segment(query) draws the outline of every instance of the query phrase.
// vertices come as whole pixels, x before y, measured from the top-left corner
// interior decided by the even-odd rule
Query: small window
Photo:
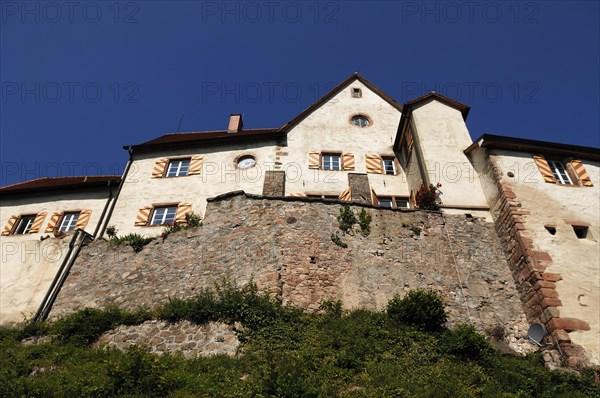
[[[352,97],[356,98],[360,98],[362,97],[362,93],[360,88],[352,88]]]
[[[322,169],[325,170],[341,170],[341,158],[340,154],[323,154],[322,157]]]
[[[390,208],[394,207],[392,198],[379,198],[379,205],[384,207],[388,207]]]
[[[564,165],[561,161],[555,160],[548,160],[547,162],[550,167],[555,178],[557,183],[562,184],[566,184],[571,185],[572,183],[571,179]]]
[[[351,121],[353,125],[360,127],[365,127],[369,126],[370,123],[368,118],[362,115],[356,115],[352,117]]]
[[[306,196],[307,198],[322,199],[335,200],[339,200],[339,195],[331,194],[322,194],[315,193],[311,194],[307,194]]]
[[[24,234],[28,234],[30,231],[36,217],[35,215],[30,215],[26,216],[21,216],[18,223],[16,229],[15,227],[14,234],[17,235]]]
[[[555,235],[556,233],[556,227],[551,225],[545,225],[545,229],[552,235]]]
[[[178,177],[187,175],[190,163],[190,159],[176,159],[170,161],[166,176],[167,177]]]
[[[75,213],[65,213],[62,219],[59,229],[59,231],[64,232],[69,232],[74,230],[78,221],[80,214],[79,212]]]
[[[173,224],[176,218],[177,206],[166,206],[162,207],[156,207],[153,213],[150,225],[158,225]]]
[[[580,226],[572,225],[573,229],[578,239],[586,239],[588,236],[588,227],[586,226]]]
[[[410,200],[406,197],[396,197],[392,196],[392,197],[378,197],[379,205],[383,207],[396,208],[403,208],[407,209],[410,208],[409,201]]]
[[[389,175],[396,175],[397,173],[394,158],[388,157],[383,157],[382,160],[384,174]]]
[[[247,169],[256,166],[256,161],[254,157],[250,155],[244,155],[246,156],[241,156],[237,161],[237,165],[238,169]]]

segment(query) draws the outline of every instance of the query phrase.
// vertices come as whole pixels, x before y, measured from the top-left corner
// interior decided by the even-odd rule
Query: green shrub
[[[194,212],[190,212],[185,215],[185,222],[175,222],[172,224],[168,224],[163,230],[161,236],[163,240],[167,238],[170,234],[181,231],[200,227],[203,225],[202,220],[202,216]]]
[[[358,221],[354,213],[349,205],[343,205],[340,209],[340,213],[337,218],[339,225],[339,229],[346,233],[348,233],[352,229],[353,225],[357,223]]]
[[[343,248],[347,248],[349,246],[344,242],[342,241],[337,231],[336,232],[331,234],[331,238],[332,242],[339,246]]]
[[[358,222],[361,229],[361,234],[366,237],[370,234],[370,226],[372,219],[372,217],[363,207],[360,212],[358,214]]]
[[[388,302],[387,308],[387,312],[390,318],[401,323],[414,326],[427,331],[435,331],[443,329],[447,319],[447,315],[444,308],[444,303],[437,293],[432,291],[420,290],[412,290],[403,298],[396,296]]]
[[[69,315],[57,321],[50,326],[49,330],[51,334],[56,334],[60,342],[83,346],[91,344],[95,341],[105,332],[123,324],[128,325],[133,325],[142,323],[152,318],[149,312],[142,310],[135,313],[129,313],[122,311],[115,307],[110,307],[105,309],[97,309],[87,308]]]
[[[117,230],[115,226],[113,224],[112,226],[108,226],[106,229],[107,236],[111,239],[113,239],[117,237]]]
[[[464,359],[471,359],[475,360],[480,359],[486,354],[491,352],[491,348],[484,336],[478,333],[472,325],[461,324],[454,330],[448,330],[442,339],[441,349],[446,353],[460,357]]]
[[[343,306],[341,300],[324,300],[320,305],[319,309],[321,310],[328,316],[340,318],[343,313]]]
[[[143,248],[143,247],[147,245],[155,239],[153,238],[148,238],[136,233],[131,233],[123,236],[111,238],[109,242],[116,245],[126,244],[132,247],[136,253],[140,252]]]

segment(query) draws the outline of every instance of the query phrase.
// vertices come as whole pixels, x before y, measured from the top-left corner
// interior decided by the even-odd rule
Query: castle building
[[[591,363],[600,364],[600,256],[598,239],[600,235],[600,149],[489,135],[472,140],[466,125],[470,107],[433,92],[401,105],[356,72],[280,128],[244,129],[242,114],[231,114],[226,130],[167,134],[143,143],[124,147],[130,158],[122,177],[96,177],[35,180],[0,189],[1,221],[5,226],[0,238],[3,248],[0,287],[2,291],[2,323],[13,322],[34,312],[63,258],[47,264],[36,263],[19,251],[9,252],[6,242],[21,247],[55,241],[64,243],[73,229],[82,228],[95,238],[105,237],[107,226],[114,227],[119,235],[135,233],[151,237],[161,234],[166,224],[185,222],[187,213],[205,214],[208,199],[234,190],[267,197],[303,197],[415,210],[420,187],[441,184],[441,211],[446,214],[462,214],[495,224],[529,321],[543,323],[556,342],[562,343],[567,351],[576,345],[584,348]]]

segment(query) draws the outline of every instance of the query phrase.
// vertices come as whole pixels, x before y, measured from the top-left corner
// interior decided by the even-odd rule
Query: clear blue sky
[[[467,123],[473,138],[488,133],[598,147],[600,143],[599,102],[600,13],[598,1],[453,2],[387,1],[301,1],[233,2],[211,1],[0,1],[1,165],[0,186],[43,176],[121,173],[127,157],[122,145],[139,143],[176,130],[183,113],[182,132],[226,129],[228,114],[242,112],[246,128],[280,127],[333,86],[356,70],[401,103],[433,90],[472,106]]]

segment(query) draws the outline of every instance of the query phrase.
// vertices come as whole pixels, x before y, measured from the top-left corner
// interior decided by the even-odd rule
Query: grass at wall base
[[[503,355],[496,351],[468,324],[451,330],[445,327],[446,316],[441,300],[433,293],[425,291],[412,292],[403,298],[394,297],[384,312],[344,311],[340,301],[324,301],[318,313],[306,313],[298,309],[282,306],[251,285],[241,288],[224,284],[188,300],[172,300],[159,308],[131,313],[114,308],[81,310],[56,322],[0,329],[0,397],[7,397],[259,397],[598,397],[600,391],[592,370],[584,370],[579,374],[544,369],[540,355],[531,355],[523,358]],[[241,322],[245,327],[241,338],[243,348],[236,357],[219,356],[187,360],[179,355],[156,356],[134,346],[127,352],[91,348],[91,344],[102,333],[121,324],[138,324],[149,319],[161,319],[173,322],[183,319],[198,323],[216,320],[228,323]],[[54,341],[37,345],[22,345],[19,340],[30,335],[52,335]]]

